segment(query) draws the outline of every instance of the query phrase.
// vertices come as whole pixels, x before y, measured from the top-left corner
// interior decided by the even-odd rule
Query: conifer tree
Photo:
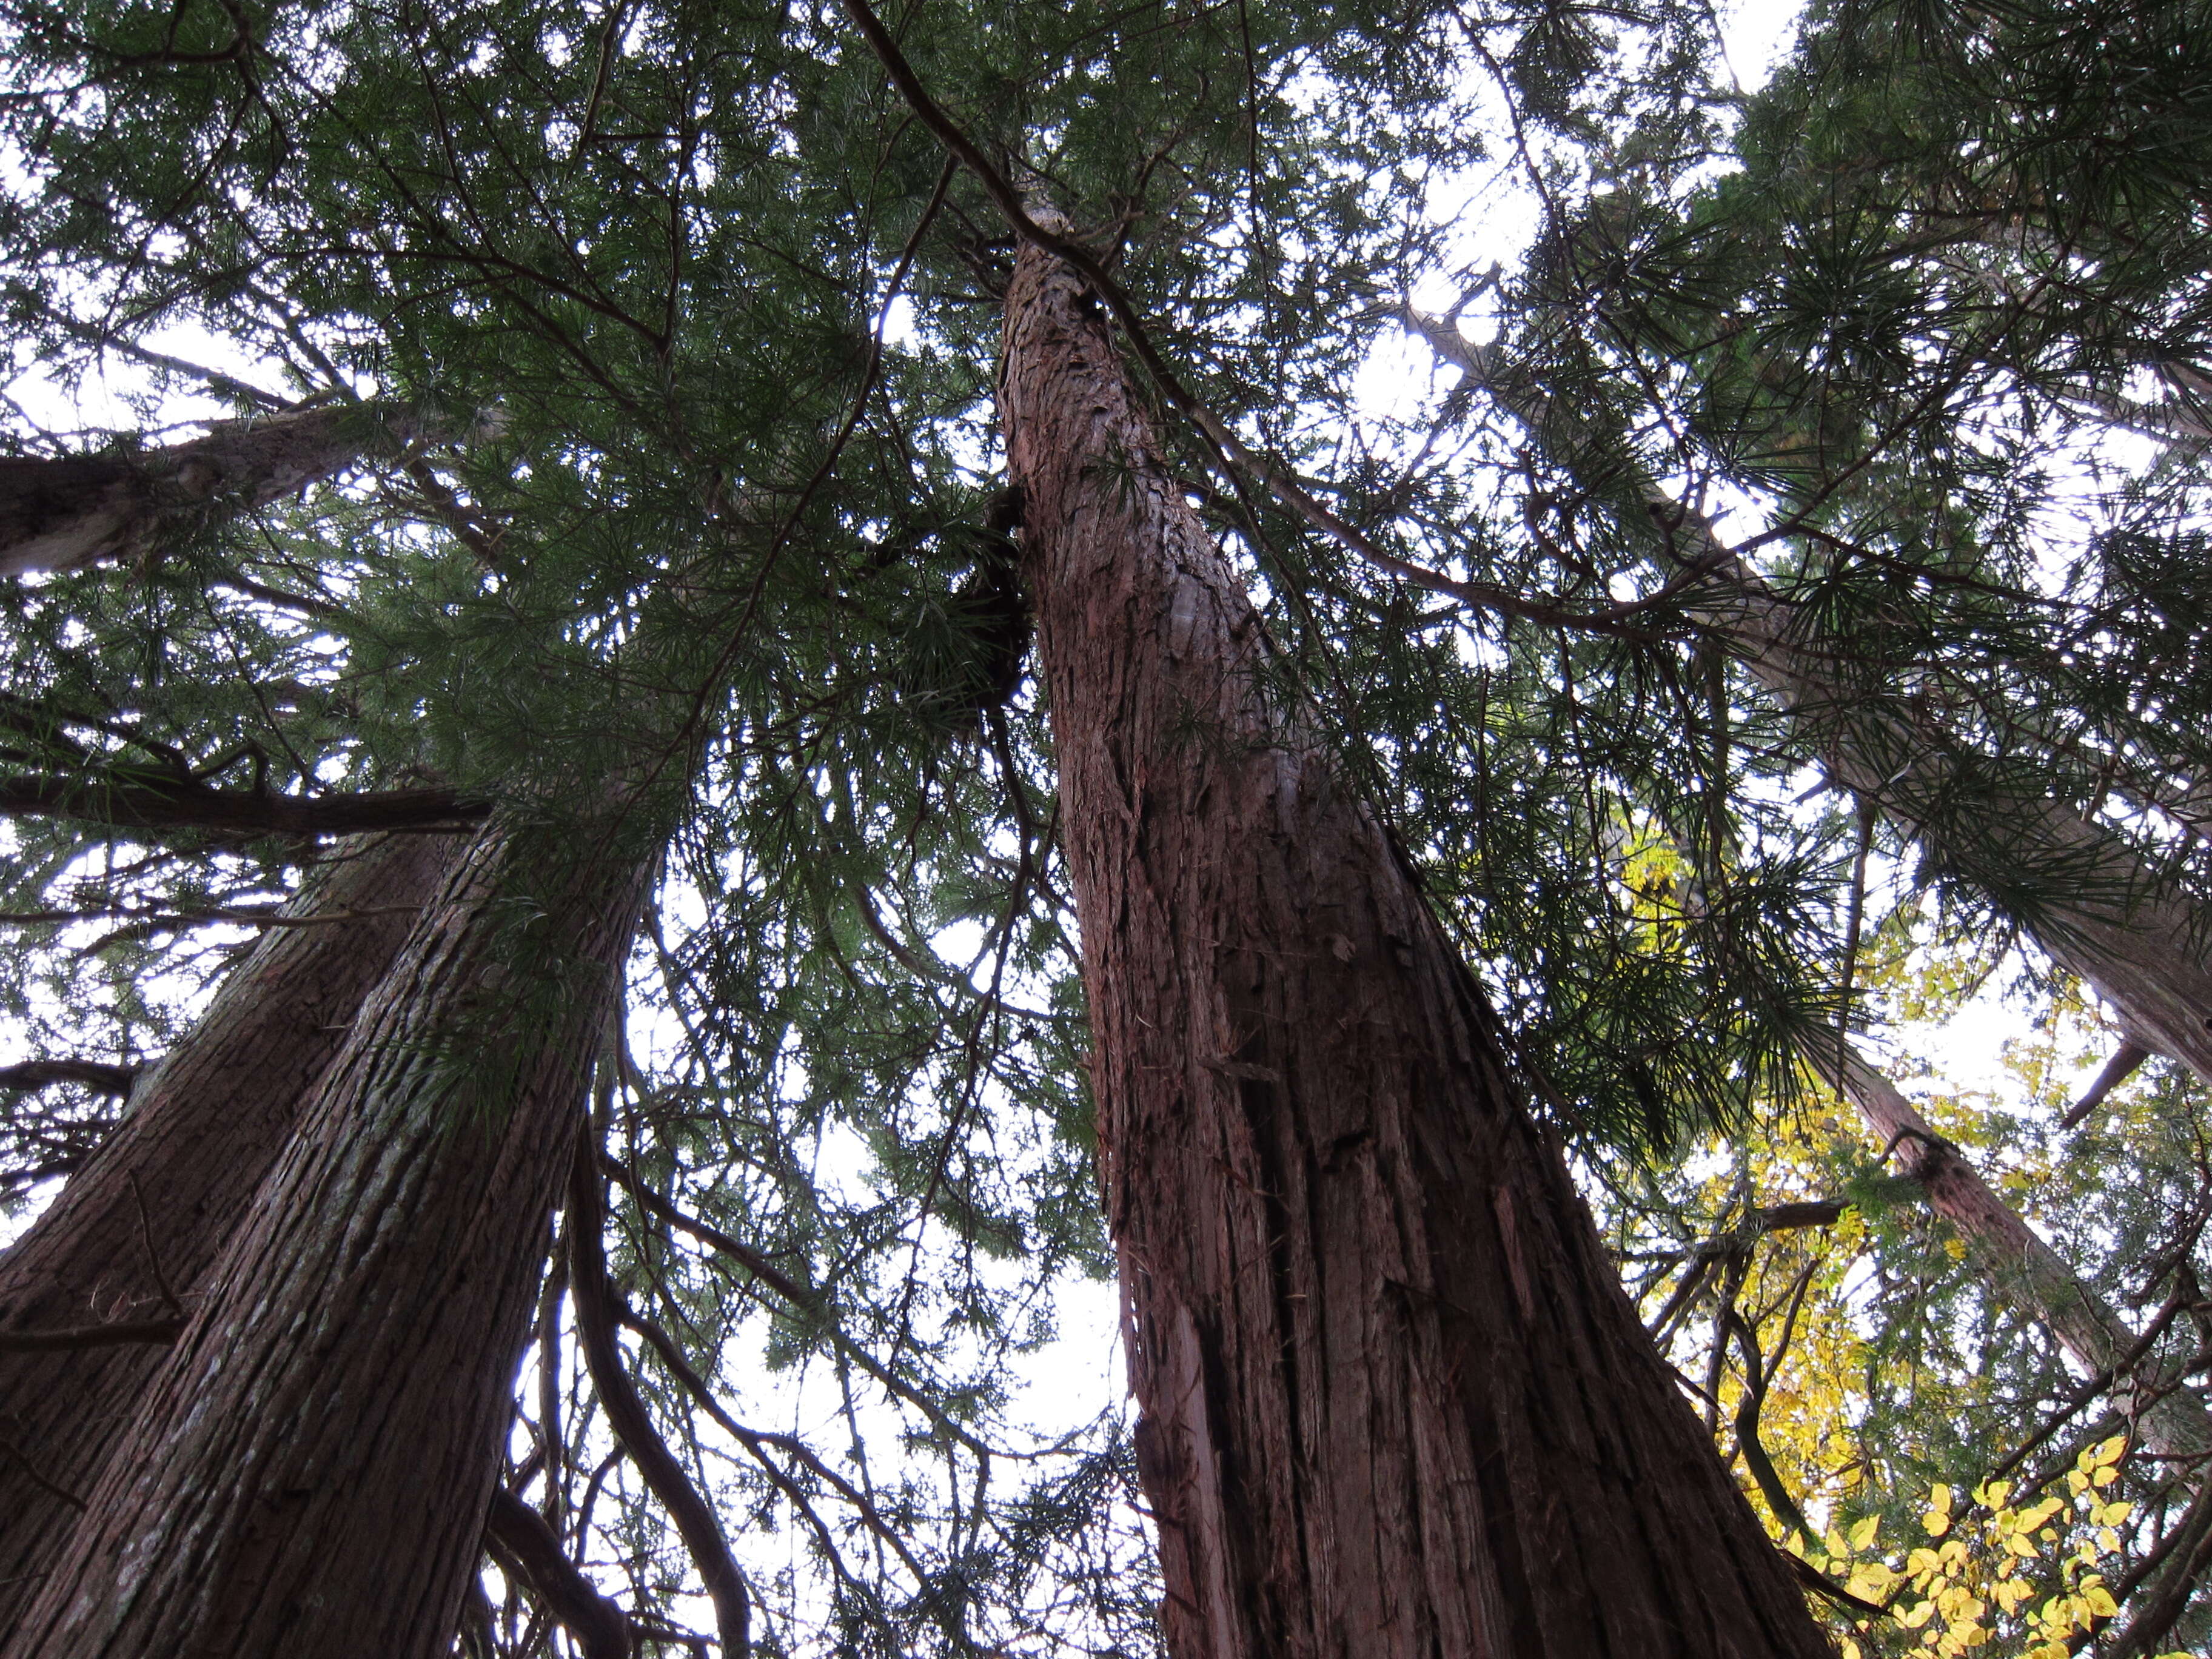
[[[1731,665],[1680,543],[1654,554],[1638,479],[1726,481],[1770,498],[1777,528],[1743,547],[1856,695],[1990,763],[1960,769],[1948,821],[2053,802],[2194,902],[2202,876],[2161,805],[2199,779],[2190,620],[2194,234],[2185,179],[2095,109],[2133,98],[2185,133],[2186,85],[2092,66],[2080,101],[2050,90],[2078,41],[2030,8],[2002,61],[1882,8],[1837,15],[1759,100],[1728,91],[1704,9],[1297,4],[1099,18],[1026,5],[95,7],[30,0],[9,12],[8,301],[41,374],[130,363],[199,421],[495,411],[171,505],[155,556],[18,580],[5,635],[7,874],[37,948],[3,965],[10,1009],[53,1055],[124,1064],[202,929],[289,890],[304,842],[398,814],[488,827],[471,869],[502,892],[531,896],[502,921],[456,896],[440,925],[487,968],[407,990],[357,1025],[347,1088],[317,1095],[270,1199],[233,1234],[207,1309],[252,1307],[379,1201],[375,1127],[440,1150],[426,1237],[472,1202],[466,1127],[420,1068],[511,1100],[527,1178],[483,1210],[472,1365],[452,1376],[433,1515],[316,1476],[327,1556],[258,1557],[226,1449],[252,1437],[247,1382],[195,1419],[185,1379],[217,1315],[165,1363],[155,1410],[120,1449],[43,1602],[40,1630],[129,1646],[155,1615],[105,1553],[141,1540],[210,1640],[300,1644],[319,1569],[359,1590],[360,1563],[387,1546],[416,1600],[392,1599],[344,1635],[523,1653],[551,1639],[680,1644],[709,1591],[724,1638],[790,1650],[1147,1651],[1155,1603],[1179,1653],[1437,1632],[1447,1651],[1642,1631],[1667,1607],[1710,1620],[1711,1645],[1803,1650],[1816,1638],[1640,1343],[1560,1175],[1552,1141],[1658,1159],[1711,1126],[1753,1133],[1802,1055],[1859,1016],[1865,955],[1910,916],[1864,915],[1858,818],[1809,806],[1801,758],[1823,745]],[[1495,307],[1504,356],[1616,446],[1542,454],[1443,384],[1377,413],[1352,397],[1403,300],[1454,276]],[[1027,1440],[1000,1380],[1053,1287],[1110,1259],[1127,1274],[1146,1427]],[[1422,1473],[1360,1486],[1269,1342],[1288,1331],[1332,1377],[1455,1379],[1426,1422],[1489,1425],[1503,1473],[1476,1485],[1490,1532]],[[2092,600],[2055,606],[2022,528],[2054,499],[2042,420],[2120,417],[2164,434],[2160,466],[2097,499]],[[1023,191],[1049,197],[1090,301],[1060,295],[1125,453],[1035,445],[1043,354],[1012,353],[994,412],[1002,310],[1066,277],[1039,258]],[[1398,1030],[1451,1086],[1364,1089],[1369,1139],[1320,1133],[1343,1091],[1301,1091],[1361,986],[1401,981]],[[597,966],[574,1022],[548,1018],[541,1043],[477,1042],[461,991],[568,981],[499,940],[575,931]],[[1486,285],[1441,202],[1478,161],[1527,177],[1546,228],[1526,264]],[[1195,610],[1152,637],[1060,564],[1068,528],[1152,514],[1101,568],[1137,576],[1171,545]],[[1340,1201],[1360,1171],[1452,1243],[1401,1274],[1341,1228],[1275,1230],[1267,1206]],[[267,1325],[231,1377],[327,1385],[302,1448],[402,1351],[363,1327],[316,1373]],[[2131,157],[2130,181],[2058,230],[2110,288],[2078,304],[2041,240],[2053,155]],[[1324,1541],[1375,1548],[1370,1572],[1307,1553],[1279,1503],[1255,1504],[1249,1536],[1207,1488],[1327,1490]],[[1931,867],[1955,922],[2045,925],[2063,861],[1981,892]],[[613,894],[659,858],[579,1162],[566,1142],[625,955]],[[1445,1268],[1545,1395],[1478,1399]],[[1627,880],[1634,848],[1680,830],[1698,891],[1662,921]],[[15,432],[22,462],[180,455],[199,439]],[[1402,1499],[1442,1529],[1419,1608],[1384,1616]],[[1171,1522],[1160,1599],[1116,1510],[1140,1484]],[[1115,931],[1133,869],[1178,895],[1145,936]],[[398,1309],[466,1263],[376,1256]],[[1261,817],[1194,786],[1326,779]],[[1369,895],[1369,922],[1310,921],[1286,883]],[[1628,1494],[1589,1474],[1590,1443],[1676,1473]],[[2027,111],[1961,178],[1964,111]],[[533,814],[568,827],[493,881],[503,834]],[[1267,936],[1217,955],[1234,877]],[[1042,623],[1037,684],[1025,687],[1018,547]],[[1231,1238],[1255,1283],[1207,1280],[1198,1246]],[[598,790],[632,783],[649,805],[606,830]],[[1472,1187],[1504,1195],[1455,1208],[1446,1176],[1479,1152]],[[499,1575],[470,1587],[487,1497]],[[549,1258],[554,1193],[568,1183],[565,1247]]]

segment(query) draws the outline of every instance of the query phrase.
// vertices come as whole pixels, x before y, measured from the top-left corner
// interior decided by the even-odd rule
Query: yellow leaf
[[[2087,1476],[2079,1470],[2069,1470],[2067,1474],[2067,1482],[2071,1492],[2077,1495],[2083,1492],[2089,1484]]]
[[[1850,1593],[1864,1600],[1880,1602],[1886,1598],[1895,1584],[1895,1575],[1887,1567],[1878,1563],[1867,1563],[1857,1566],[1852,1573],[1846,1587]]]
[[[1919,1629],[1927,1624],[1936,1610],[1933,1601],[1923,1601],[1896,1613],[1899,1622],[1909,1629]]]
[[[2118,1610],[2117,1603],[2110,1592],[2102,1586],[2096,1586],[2087,1590],[2086,1598],[2089,1609],[2098,1615],[2109,1618],[2116,1615]]]
[[[1871,1547],[1875,1541],[1879,1528],[1879,1516],[1869,1516],[1860,1522],[1850,1530],[1850,1541],[1854,1549],[1863,1550]]]
[[[2110,1527],[2100,1528],[2096,1534],[2096,1540],[2100,1548],[2106,1553],[2117,1553],[2120,1547],[2120,1540],[2116,1531]]]
[[[1823,1541],[1831,1557],[1848,1556],[1850,1551],[1841,1533],[1832,1526],[1826,1534]]]
[[[2109,1485],[2118,1477],[2120,1471],[2115,1467],[2106,1466],[2096,1468],[2091,1477],[2094,1484],[2100,1488]]]
[[[2005,1480],[1985,1482],[1977,1488],[1974,1494],[1976,1501],[1993,1510],[2000,1508],[2004,1504],[2011,1491],[2011,1482]]]
[[[2131,1502],[2118,1501],[2093,1508],[2093,1519],[2100,1525],[2116,1526],[2125,1522],[2132,1512]]]
[[[1938,1510],[1931,1510],[1924,1516],[1923,1523],[1924,1531],[1931,1535],[1940,1536],[1948,1529],[1951,1519],[1948,1514]]]
[[[2112,1437],[2094,1448],[2093,1465],[2101,1466],[2117,1463],[2125,1446],[2125,1436]]]
[[[1929,1506],[1932,1510],[1947,1514],[1953,1509],[1953,1490],[1946,1484],[1939,1484],[1931,1488],[1929,1498]]]

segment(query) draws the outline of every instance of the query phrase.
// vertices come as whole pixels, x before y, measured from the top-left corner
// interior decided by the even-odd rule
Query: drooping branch
[[[263,506],[306,485],[327,480],[368,459],[392,457],[446,435],[451,423],[404,404],[331,404],[215,424],[205,437],[156,449],[69,456],[0,458],[0,575],[37,570],[73,570],[100,563],[149,557],[210,520]]]
[[[656,1498],[667,1510],[701,1574],[714,1605],[723,1654],[740,1659],[749,1651],[750,1596],[711,1503],[701,1493],[653,1424],[623,1362],[615,1332],[619,1319],[616,1293],[608,1276],[603,1240],[605,1220],[602,1179],[591,1133],[580,1139],[568,1182],[568,1230],[573,1300],[583,1357],[611,1429]]]

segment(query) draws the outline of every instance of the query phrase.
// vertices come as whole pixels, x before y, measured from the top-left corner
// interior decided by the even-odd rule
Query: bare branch
[[[21,1062],[0,1068],[0,1090],[33,1090],[61,1083],[75,1084],[106,1095],[127,1097],[140,1071],[139,1066],[79,1060],[59,1059]]]
[[[580,1346],[611,1427],[644,1480],[672,1519],[703,1578],[715,1612],[725,1659],[740,1659],[749,1652],[750,1597],[711,1504],[696,1486],[657,1430],[623,1363],[616,1336],[619,1297],[608,1279],[602,1237],[605,1222],[601,1176],[594,1135],[588,1128],[580,1139],[569,1182],[568,1227],[573,1296]]]
[[[635,1633],[629,1614],[620,1604],[604,1595],[567,1554],[552,1529],[537,1510],[502,1486],[495,1489],[486,1523],[486,1540],[502,1571],[520,1580],[570,1633],[585,1659],[628,1659],[635,1650]]]

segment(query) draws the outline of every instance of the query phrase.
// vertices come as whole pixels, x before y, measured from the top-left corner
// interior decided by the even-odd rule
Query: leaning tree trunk
[[[400,835],[343,845],[221,988],[202,1021],[136,1088],[124,1121],[21,1238],[0,1255],[0,1631],[10,1627],[67,1538],[106,1451],[126,1432],[183,1310],[198,1303],[202,1280],[283,1145],[303,1100],[339,1048],[364,999],[394,957],[457,850],[451,837]],[[142,1341],[103,1340],[136,1327]]]
[[[2041,793],[2002,779],[1937,723],[1853,684],[1834,659],[1805,641],[1790,607],[1696,511],[1640,476],[1628,475],[1647,531],[1662,525],[1668,562],[1701,568],[1711,580],[1711,596],[1692,612],[1794,715],[1838,783],[1886,814],[2019,920],[2052,961],[2088,984],[2117,1012],[2130,1038],[2177,1060],[2212,1084],[2212,918],[2195,899],[2154,871],[2118,836]],[[1407,308],[1407,322],[1558,456],[1571,459],[1597,441],[1583,421],[1559,409],[1540,389],[1502,371],[1493,352],[1467,342],[1453,326]],[[2002,843],[1991,843],[1990,823],[2003,824]]]
[[[164,448],[76,456],[0,458],[0,576],[41,569],[66,570],[156,554],[215,518],[262,506],[307,484],[327,480],[368,458],[397,457],[410,445],[437,435],[442,424],[404,404],[329,405],[216,423],[206,436]]]
[[[1757,1656],[1827,1654],[1798,1592],[1640,1328],[1555,1149],[1516,1105],[1481,997],[1282,678],[1243,588],[1191,511],[1120,368],[1100,311],[1070,270],[1031,248],[1022,254],[1006,301],[1000,398],[1054,720],[1094,1039],[1103,1178],[1121,1270],[1141,1480],[1159,1524],[1167,1645],[1178,1659],[1296,1659],[1304,1655]]]
[[[503,815],[478,835],[360,1015],[242,1226],[211,1271],[198,1305],[90,1492],[76,1534],[4,1653],[51,1659],[159,1655],[230,1659],[432,1659],[447,1649],[477,1554],[509,1413],[512,1382],[547,1244],[547,1218],[571,1156],[597,1042],[608,1020],[641,892],[641,859],[610,854],[605,834],[566,834]]]
[[[2212,1454],[2212,1421],[2200,1396],[2149,1354],[2139,1353],[2137,1336],[2118,1311],[2089,1286],[1986,1184],[1955,1146],[1938,1135],[1891,1081],[1849,1044],[1815,1039],[1806,1049],[1815,1067],[1855,1106],[1905,1173],[1919,1185],[1930,1208],[1954,1224],[1992,1285],[2045,1327],[2074,1359],[2092,1375],[2111,1375],[2114,1398],[2136,1422],[2142,1442],[2192,1488],[2202,1486]]]

